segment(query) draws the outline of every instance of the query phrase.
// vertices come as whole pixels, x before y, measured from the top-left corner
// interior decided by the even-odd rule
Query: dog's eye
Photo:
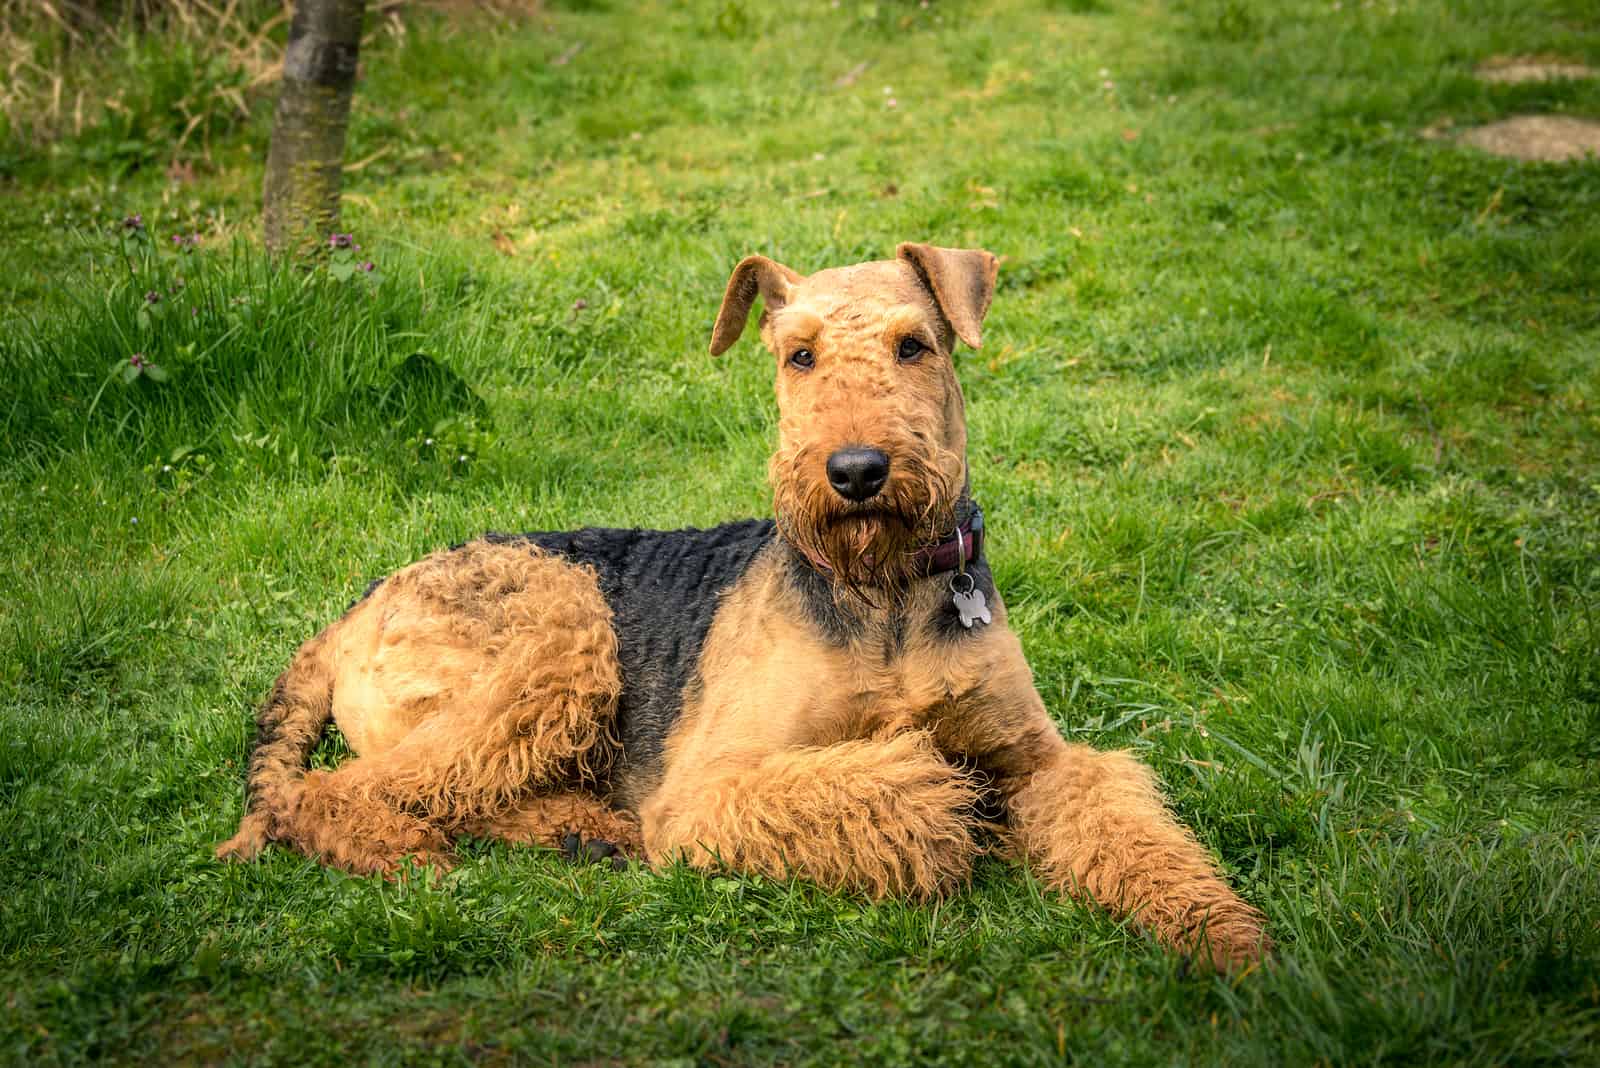
[[[792,366],[802,369],[809,369],[814,365],[815,359],[813,352],[808,349],[803,348],[795,350],[789,357],[788,361]]]
[[[925,345],[914,337],[906,337],[900,341],[897,350],[897,360],[907,363],[916,361],[926,349]]]

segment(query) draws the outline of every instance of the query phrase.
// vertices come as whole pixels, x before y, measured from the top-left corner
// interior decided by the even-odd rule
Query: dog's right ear
[[[760,255],[751,255],[743,259],[734,269],[728,283],[712,334],[710,351],[713,356],[720,355],[733,345],[742,334],[755,298],[759,294],[769,312],[788,304],[791,287],[802,280],[802,276],[788,267]]]

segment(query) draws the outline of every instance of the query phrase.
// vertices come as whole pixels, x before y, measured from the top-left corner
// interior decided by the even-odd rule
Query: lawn
[[[193,28],[117,33],[68,50],[49,21],[19,19],[8,42],[69,79],[53,105],[48,80],[12,66],[0,139],[0,1056],[12,1063],[1104,1064],[1600,1064],[1600,162],[1523,164],[1422,134],[1524,113],[1600,117],[1600,79],[1485,85],[1472,72],[1493,55],[1547,55],[1600,66],[1600,20],[1589,0],[1095,0],[506,3],[387,9],[370,22],[351,130],[344,219],[374,271],[272,266],[260,253],[258,201],[273,98],[242,47],[272,8],[246,4],[224,49]],[[727,271],[757,250],[803,271],[890,255],[901,239],[988,248],[1005,258],[982,352],[959,356],[992,563],[1049,709],[1070,738],[1139,752],[1279,942],[1271,967],[1235,978],[1200,975],[1135,929],[1043,892],[1018,867],[987,857],[968,888],[933,906],[882,903],[759,878],[572,867],[547,851],[472,842],[442,882],[353,879],[278,849],[254,865],[218,865],[210,850],[237,825],[254,707],[295,648],[387,570],[484,530],[700,525],[767,512],[772,361],[749,339],[715,361],[705,351]]]

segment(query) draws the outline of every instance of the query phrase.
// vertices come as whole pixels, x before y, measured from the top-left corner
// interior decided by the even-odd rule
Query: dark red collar
[[[952,535],[936,545],[923,547],[914,554],[917,573],[925,576],[954,571],[970,565],[977,559],[982,549],[984,528],[982,512],[976,502],[972,502],[972,510],[970,516],[960,524]]]

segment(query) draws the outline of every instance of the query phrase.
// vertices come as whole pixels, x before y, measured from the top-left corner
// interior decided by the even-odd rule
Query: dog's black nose
[[[862,447],[852,447],[836,451],[829,457],[826,467],[830,484],[842,496],[852,501],[861,502],[870,499],[880,491],[887,480],[890,464],[889,457],[881,450]]]

